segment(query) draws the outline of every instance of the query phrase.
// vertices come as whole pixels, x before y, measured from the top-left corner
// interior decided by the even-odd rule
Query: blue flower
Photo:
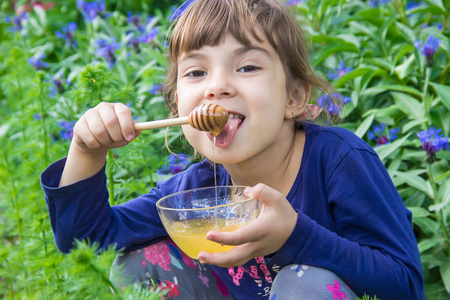
[[[375,7],[379,7],[384,4],[386,4],[390,2],[390,0],[370,0],[369,3],[370,6]]]
[[[138,30],[142,32],[145,31],[146,26],[153,20],[153,16],[151,15],[149,15],[145,23],[146,24],[142,24],[142,18],[141,13],[139,13],[136,15],[135,15],[131,12],[129,12],[128,15],[127,20],[129,23],[134,25]]]
[[[42,118],[41,114],[37,113],[36,112],[33,116],[34,119],[37,120],[41,120]]]
[[[58,122],[57,125],[63,128],[60,132],[60,135],[63,140],[71,140],[73,137],[73,128],[75,124],[75,122],[73,121],[60,121],[62,122]]]
[[[440,38],[436,38],[433,34],[430,34],[424,44],[422,41],[416,40],[415,44],[414,45],[420,52],[422,54],[426,57],[427,67],[431,67],[433,64],[433,57],[437,50],[439,46],[440,42]]]
[[[41,70],[44,68],[48,68],[49,66],[50,65],[46,62],[42,61],[43,58],[45,58],[45,55],[41,54],[37,55],[35,55],[27,60],[29,64],[33,66],[36,70]]]
[[[97,49],[95,50],[95,54],[99,57],[103,57],[106,61],[108,65],[108,69],[109,68],[116,64],[116,58],[115,51],[119,49],[120,47],[120,43],[115,42],[115,38],[111,38],[110,42],[106,41],[107,40],[99,39],[97,42]]]
[[[369,140],[373,140],[377,142],[376,147],[387,144],[391,142],[397,138],[396,135],[399,131],[399,129],[397,128],[390,129],[388,132],[386,125],[386,124],[382,123],[379,125],[373,125],[372,130],[368,132],[368,136]]]
[[[352,68],[354,67],[346,67],[344,63],[345,62],[340,62],[338,67],[335,68],[334,71],[329,71],[328,75],[329,79],[336,79],[344,75],[354,69]]]
[[[176,174],[186,169],[186,168],[190,163],[190,159],[188,155],[179,153],[181,154],[170,154],[170,155],[166,161],[166,163],[161,169],[156,172],[159,174]]]
[[[419,7],[423,5],[423,2],[419,1],[420,2],[411,1],[413,2],[409,2],[406,6],[406,10],[410,10],[414,8]]]
[[[287,6],[294,6],[304,1],[305,0],[289,0],[284,3],[286,7]]]
[[[347,97],[343,97],[339,94],[335,93],[337,94],[332,94],[331,96],[327,94],[323,95],[318,98],[318,105],[332,116],[338,115],[343,106],[349,102],[351,102],[351,98]],[[338,99],[341,98],[342,100],[341,104],[336,105],[333,101],[333,99]]]
[[[82,14],[84,19],[90,22],[91,22],[98,16],[104,16],[105,14],[106,6],[104,0],[92,1],[86,3],[84,0],[77,0],[77,6],[79,10]]]
[[[55,35],[59,38],[65,39],[67,47],[68,46],[72,46],[75,48],[78,46],[77,42],[74,38],[74,32],[77,28],[77,24],[74,22],[69,22],[68,25],[62,28],[62,32],[58,31],[55,32]]]
[[[70,81],[66,80],[65,80],[57,75],[58,77],[51,80],[52,84],[53,83],[50,87],[50,91],[49,95],[50,97],[54,97],[58,94],[63,94],[66,90],[64,83],[68,85],[70,85]]]
[[[159,29],[157,28],[153,28],[149,31],[151,32],[146,32],[144,33],[139,37],[139,41],[143,43],[151,43],[157,36],[159,32]]]
[[[440,133],[442,129],[437,130],[435,127],[431,127],[430,129],[419,132],[417,134],[422,144],[421,150],[427,151],[426,161],[429,163],[433,163],[436,159],[436,153],[445,149],[449,150],[449,138],[444,136],[444,135]]]
[[[8,16],[5,16],[5,21],[6,23],[10,23],[14,26],[10,26],[9,29],[9,30],[13,32],[17,31],[21,31],[23,28],[23,22],[28,19],[28,14],[25,12],[23,12],[18,15],[15,15],[12,19]]]
[[[154,84],[152,88],[149,91],[149,93],[153,95],[157,95],[161,93],[162,89],[162,84]]]
[[[172,22],[178,18],[185,10],[188,6],[192,4],[195,0],[189,0],[185,2],[179,7],[171,6],[170,8],[172,12],[172,14],[169,18],[170,22]]]
[[[327,114],[328,121],[327,124],[330,125],[330,116],[335,116],[339,115],[340,111],[342,110],[343,106],[349,102],[351,102],[351,98],[347,97],[343,97],[343,96],[337,93],[330,95],[329,94],[325,94],[320,96],[317,100],[318,104]],[[342,99],[341,103],[335,104],[333,101],[333,99],[337,100]]]

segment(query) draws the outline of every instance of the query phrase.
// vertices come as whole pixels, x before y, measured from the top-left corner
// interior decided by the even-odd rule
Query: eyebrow
[[[269,58],[269,59],[273,59],[273,58],[270,52],[267,50],[265,48],[253,45],[247,45],[249,46],[244,46],[234,50],[234,54],[237,56],[242,55],[248,52],[253,51],[257,51],[263,54]]]
[[[234,55],[237,56],[242,55],[248,52],[253,51],[257,51],[261,53],[270,59],[272,59],[273,58],[270,52],[264,48],[262,47],[251,45],[247,45],[249,46],[243,46],[233,51]],[[179,64],[185,61],[190,60],[196,60],[202,59],[206,57],[204,54],[196,52],[192,52],[185,55],[179,60]]]

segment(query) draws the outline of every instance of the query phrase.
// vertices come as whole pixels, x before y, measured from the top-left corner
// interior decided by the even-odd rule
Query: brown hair
[[[312,87],[312,92],[315,97],[321,91],[331,95],[333,89],[329,84],[314,73],[308,61],[308,46],[299,22],[282,2],[277,0],[196,0],[185,9],[176,22],[169,42],[168,57],[168,68],[163,92],[164,98],[172,116],[177,116],[178,112],[175,98],[177,79],[177,63],[180,56],[184,53],[199,49],[204,46],[211,46],[218,45],[226,34],[230,34],[239,42],[245,46],[250,45],[250,40],[247,35],[249,32],[256,41],[262,42],[263,38],[258,34],[262,32],[270,44],[278,54],[283,64],[286,74],[288,92],[291,91],[293,79],[298,79],[303,83]]]

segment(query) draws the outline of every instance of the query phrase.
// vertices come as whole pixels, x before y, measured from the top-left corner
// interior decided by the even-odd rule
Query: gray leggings
[[[158,286],[166,292],[166,299],[212,300],[229,299],[235,299],[229,290],[209,265],[203,265],[187,256],[169,239],[139,250],[116,256],[111,273],[112,282],[119,288],[130,284],[134,284],[146,288]],[[318,300],[325,299],[357,299],[356,295],[337,275],[325,269],[303,265],[292,264],[284,267],[277,275],[272,285],[269,300],[290,299]]]

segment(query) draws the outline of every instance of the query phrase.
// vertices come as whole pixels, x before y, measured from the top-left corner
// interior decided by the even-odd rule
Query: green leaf
[[[421,191],[427,195],[431,198],[433,198],[433,195],[430,187],[425,180],[421,177],[416,175],[411,172],[392,171],[391,174],[401,179],[405,182],[410,186],[420,191]]]
[[[450,109],[450,86],[438,84],[436,83],[430,83],[431,86],[433,86],[440,99],[445,106],[449,109]]]
[[[403,124],[402,132],[404,133],[408,131],[410,129],[416,126],[427,122],[428,120],[426,117],[425,119],[421,119],[415,120],[409,122],[404,125]]]
[[[413,95],[421,97],[422,96],[422,92],[412,87],[411,87],[404,85],[383,85],[379,86],[376,86],[376,88],[383,89],[391,91],[398,91],[407,93]]]
[[[359,53],[359,49],[353,44],[349,43],[336,43],[338,44],[333,44],[322,47],[319,51],[317,56],[314,60],[314,66],[316,66],[325,59],[329,56],[341,52],[348,52]]]
[[[411,134],[412,133],[407,134],[407,135],[400,139],[388,144],[380,146],[376,148],[375,149],[377,153],[381,160],[383,160],[390,154],[394,151],[398,149],[403,143]]]
[[[426,217],[428,217],[430,214],[430,212],[426,209],[422,207],[407,207],[412,213],[413,214],[413,218]]]
[[[419,242],[418,244],[419,252],[422,253],[427,250],[432,248],[441,242],[441,239],[439,238],[434,238],[432,239],[425,239]]]
[[[447,258],[443,263],[440,268],[440,272],[442,280],[446,289],[449,294],[450,292],[450,258]]]
[[[411,116],[415,119],[424,119],[425,115],[424,116],[425,109],[423,104],[421,103],[416,99],[404,93],[391,92],[392,97],[393,96],[395,103],[399,109],[403,111],[407,116]]]
[[[413,44],[417,38],[417,36],[411,28],[399,22],[395,22],[396,25],[399,30],[401,35],[408,43]]]
[[[375,117],[373,113],[366,118],[364,120],[358,127],[355,132],[355,134],[361,138],[362,137],[363,137],[372,124],[374,117]]]
[[[364,75],[368,73],[369,72],[373,72],[374,70],[370,68],[357,68],[345,74],[334,81],[333,85],[337,88],[338,88],[342,86],[346,83],[356,78]]]
[[[428,2],[432,4],[432,6],[434,6],[438,8],[443,12],[447,11],[446,10],[445,6],[443,4],[442,0],[429,0]]]
[[[439,224],[435,221],[432,219],[428,217],[424,218],[413,218],[413,223],[419,227],[427,236],[434,236],[439,230]]]
[[[395,72],[400,79],[403,79],[411,75],[413,67],[413,63],[415,62],[415,56],[413,55],[409,55],[411,56],[402,63],[404,64],[399,65],[395,68]]]
[[[436,177],[436,182],[438,182],[443,179],[450,176],[450,171],[447,172],[443,174],[437,178]]]

